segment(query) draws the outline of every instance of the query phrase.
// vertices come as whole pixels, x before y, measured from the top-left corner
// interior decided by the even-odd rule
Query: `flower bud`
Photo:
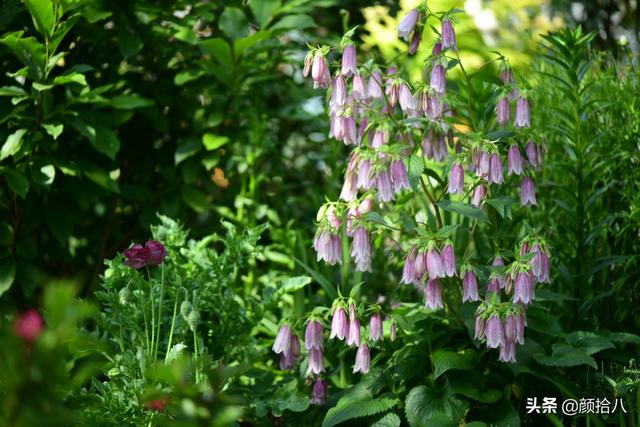
[[[500,96],[498,100],[497,107],[496,106],[497,123],[501,126],[505,126],[509,122],[510,116],[510,105],[508,97],[504,96]]]
[[[372,314],[370,319],[369,338],[372,341],[378,341],[383,339],[383,323],[381,315],[378,311]]]
[[[188,316],[192,309],[192,304],[187,300],[186,300],[181,303],[180,310],[180,312],[182,316],[185,321],[187,320]]]
[[[314,384],[312,390],[312,396],[310,402],[311,404],[320,405],[320,406],[325,404],[327,399],[328,391],[328,386],[326,382],[321,379],[317,379]]]
[[[128,305],[131,300],[132,294],[131,290],[127,287],[123,287],[119,292],[119,303],[124,306],[124,305]]]
[[[186,321],[189,326],[190,329],[193,333],[196,330],[200,320],[200,315],[198,311],[199,310],[194,309],[193,308],[187,317]]]

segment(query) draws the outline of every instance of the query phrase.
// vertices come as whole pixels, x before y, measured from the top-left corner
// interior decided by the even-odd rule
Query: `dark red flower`
[[[156,241],[151,240],[146,242],[145,247],[148,252],[147,265],[158,265],[162,263],[165,259],[167,254],[166,249],[161,243]]]
[[[33,342],[42,332],[44,327],[42,318],[38,311],[34,309],[31,309],[17,317],[14,326],[14,330],[17,336],[27,342]]]
[[[139,244],[135,244],[130,248],[124,251],[124,255],[127,259],[125,261],[128,266],[135,269],[139,269],[146,266],[149,255],[149,250],[141,245]]]

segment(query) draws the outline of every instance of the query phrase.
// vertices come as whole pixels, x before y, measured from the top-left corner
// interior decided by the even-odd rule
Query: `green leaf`
[[[146,107],[153,105],[153,101],[136,95],[120,95],[112,98],[108,100],[108,104],[114,108],[119,109],[134,109]]]
[[[199,42],[200,48],[203,52],[212,56],[224,65],[232,65],[232,53],[231,48],[225,40],[221,38],[213,38]]]
[[[209,133],[205,133],[202,138],[202,142],[205,147],[207,151],[212,151],[217,149],[225,145],[229,142],[229,138],[225,136],[222,136]]]
[[[397,399],[385,398],[384,397],[374,399],[354,402],[347,404],[340,404],[340,400],[336,406],[328,411],[322,423],[322,427],[331,427],[337,425],[346,421],[378,414],[387,411],[395,406],[399,403]]]
[[[438,203],[439,207],[447,211],[453,212],[474,219],[484,222],[488,223],[489,220],[485,212],[480,209],[473,206],[472,205],[457,201],[443,200]]]
[[[408,173],[409,182],[413,190],[417,191],[420,184],[420,180],[425,167],[424,160],[421,156],[415,155],[411,155],[407,160],[406,166]]]
[[[26,71],[29,77],[33,80],[40,80],[43,76],[45,65],[45,46],[33,37],[22,38],[23,31],[8,33],[0,39],[0,44],[7,46],[12,53],[27,67]]]
[[[5,177],[10,188],[23,199],[25,198],[28,192],[30,187],[29,182],[25,176],[20,172],[16,170],[12,169],[5,169],[4,172]]]
[[[15,279],[16,271],[16,264],[14,258],[6,258],[0,262],[0,297],[8,290],[10,289]]]
[[[279,289],[283,293],[290,293],[295,292],[302,289],[309,284],[313,280],[308,276],[296,276],[298,277],[293,277],[283,280],[280,286],[279,285]]]
[[[64,124],[43,124],[43,127],[47,133],[48,134],[55,140],[62,134],[64,128]]]
[[[500,196],[496,198],[486,199],[483,201],[488,205],[492,206],[503,219],[506,218],[511,219],[512,215],[511,207],[517,202],[514,199],[508,196]]]
[[[250,0],[249,6],[256,20],[260,26],[264,26],[275,14],[281,5],[281,0]]]
[[[539,363],[546,366],[569,367],[583,365],[588,365],[597,370],[597,365],[594,359],[588,353],[585,349],[576,348],[566,344],[554,344],[552,347],[552,355],[550,356],[540,353],[534,355],[534,359]]]
[[[231,39],[238,39],[247,36],[249,31],[248,21],[242,9],[235,7],[226,7],[220,16],[218,25],[222,32]]]
[[[90,140],[95,149],[100,152],[108,156],[109,158],[114,159],[120,148],[120,142],[116,134],[110,129],[106,127],[102,126],[96,126],[95,129],[96,134],[94,138]]]
[[[472,399],[484,403],[493,403],[499,400],[502,395],[499,390],[491,389],[485,389],[479,381],[473,379],[469,372],[461,372],[457,375],[453,375],[448,378],[450,387],[452,392]]]
[[[192,45],[196,45],[198,41],[197,33],[192,29],[188,27],[181,27],[180,29],[174,36],[176,39]]]
[[[271,36],[271,33],[267,31],[260,31],[246,37],[239,39],[234,42],[234,52],[236,57],[240,57],[246,50],[252,47],[262,40],[267,39]]]
[[[42,91],[49,90],[54,87],[57,86],[75,83],[83,86],[87,85],[86,79],[84,75],[76,72],[65,75],[59,76],[54,79],[52,83],[48,84],[43,84],[36,82],[33,83],[32,86],[35,90]]]
[[[197,79],[203,76],[205,72],[201,71],[191,70],[188,70],[177,73],[174,78],[174,84],[177,86],[181,86],[189,82]]]
[[[465,349],[457,352],[446,350],[437,350],[431,354],[431,358],[434,369],[434,380],[444,373],[452,369],[459,370],[472,369],[476,367],[478,363],[478,354],[473,350],[469,349]]]
[[[22,0],[32,16],[35,27],[37,31],[47,38],[49,38],[52,34],[55,23],[53,4],[51,0]]]
[[[388,413],[382,417],[371,425],[370,427],[400,427],[401,423],[399,416],[394,413]]]
[[[608,339],[592,332],[580,331],[574,331],[566,336],[567,343],[572,346],[584,350],[588,355],[592,355],[603,350],[615,348],[614,344]]]
[[[373,212],[368,212],[365,216],[365,220],[368,221],[380,224],[385,226],[388,225],[386,221],[378,212],[372,211]]]
[[[443,389],[429,388],[425,385],[421,385],[413,388],[407,395],[405,407],[405,411],[410,427],[450,426],[454,427],[458,425],[468,407],[468,403],[455,396],[449,389]]]
[[[23,138],[27,131],[26,129],[20,129],[9,135],[7,139],[0,150],[0,160],[3,160],[18,153],[22,145]]]
[[[312,28],[316,26],[315,22],[311,16],[304,14],[297,14],[295,15],[288,15],[284,17],[269,27],[273,32],[283,32],[288,31],[292,29],[303,30],[303,29]]]
[[[0,221],[0,244],[3,245],[7,246],[11,244],[13,240],[14,233],[13,232],[13,227],[3,221]]]
[[[186,204],[192,208],[195,212],[202,213],[206,212],[210,209],[211,205],[206,195],[201,192],[195,188],[190,186],[183,186],[181,190],[182,197]]]
[[[40,185],[47,186],[52,184],[55,178],[56,171],[54,165],[50,164],[42,166],[39,170],[37,169],[32,169],[32,177],[33,181]]]
[[[28,96],[27,95],[27,93],[21,87],[13,86],[2,86],[4,87],[0,87],[0,96],[22,97]]]
[[[112,179],[108,172],[93,165],[87,163],[81,164],[82,173],[89,179],[101,187],[113,192],[118,193],[119,191],[118,183]]]
[[[174,155],[174,162],[176,166],[183,161],[197,153],[201,150],[202,146],[201,142],[195,139],[190,139],[185,143],[178,146]]]

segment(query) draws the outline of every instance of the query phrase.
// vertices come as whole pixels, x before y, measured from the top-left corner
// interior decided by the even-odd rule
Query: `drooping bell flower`
[[[516,110],[515,127],[530,127],[530,105],[528,100],[526,97],[520,96],[517,101],[516,106]]]
[[[350,116],[346,117],[344,122],[345,128],[345,132],[344,136],[343,141],[345,145],[357,145],[358,141],[357,136],[357,127],[354,115],[352,113]]]
[[[486,322],[485,330],[484,332],[487,343],[487,348],[497,348],[504,345],[504,332],[502,323],[500,319],[497,315],[492,315]]]
[[[425,307],[432,309],[440,309],[444,308],[442,297],[442,288],[439,279],[432,279],[430,278],[425,288]]]
[[[527,156],[528,161],[534,169],[539,170],[542,164],[541,159],[541,153],[539,147],[536,143],[531,140],[530,139],[525,147],[525,151]]]
[[[505,126],[509,122],[510,118],[510,105],[508,97],[504,96],[500,96],[497,104],[496,111],[496,115],[497,123],[501,126]]]
[[[328,386],[326,382],[322,379],[318,378],[315,382],[312,389],[312,395],[310,401],[311,404],[323,406],[326,402],[328,393]]]
[[[488,283],[485,290],[486,294],[493,293],[498,294],[500,291],[501,287],[501,283],[500,276],[495,273],[491,275]]]
[[[452,167],[450,174],[449,180],[448,191],[450,194],[459,193],[464,193],[464,169],[461,164],[455,163]]]
[[[503,362],[507,362],[516,363],[516,349],[514,341],[505,340],[502,346],[500,346],[499,358],[498,360]]]
[[[305,78],[308,77],[311,72],[312,65],[314,60],[314,54],[310,51],[305,57],[303,71],[303,75]]]
[[[508,174],[514,174],[518,175],[522,174],[523,169],[522,164],[522,157],[519,150],[517,144],[512,144],[508,151]]]
[[[490,172],[490,157],[489,153],[485,151],[481,151],[477,156],[476,169],[476,174],[478,177],[487,178]]]
[[[390,162],[390,179],[393,186],[394,191],[397,193],[404,189],[409,189],[410,187],[407,171],[403,161],[401,159],[397,159]]]
[[[332,98],[334,103],[339,106],[343,106],[347,100],[347,94],[346,83],[343,75],[339,73],[336,78],[333,86],[334,90],[333,96]]]
[[[463,291],[462,302],[473,301],[478,301],[479,298],[478,293],[478,288],[477,279],[475,274],[473,270],[467,270],[463,278]]]
[[[329,265],[334,265],[342,262],[342,254],[341,239],[340,235],[332,232],[328,229],[324,228],[325,229],[319,229],[314,238],[313,247],[317,254],[317,262],[322,260]]]
[[[441,252],[441,256],[444,273],[446,277],[452,277],[456,275],[456,260],[455,253],[453,245],[450,241],[447,241],[442,248]]]
[[[430,76],[430,86],[437,94],[442,95],[445,93],[446,85],[445,70],[444,65],[438,63],[434,65],[431,71]]]
[[[414,283],[416,274],[415,269],[415,264],[417,252],[416,246],[413,246],[407,254],[404,261],[403,272],[402,276],[401,283],[406,284],[410,284]]]
[[[514,287],[514,293],[513,302],[516,303],[528,304],[532,302],[534,298],[532,292],[532,287],[530,282],[531,276],[524,271],[520,271],[516,276]]]
[[[28,343],[34,342],[42,333],[44,328],[44,323],[42,317],[38,311],[34,309],[30,309],[17,317],[13,326],[14,333],[19,338]]]
[[[444,267],[443,266],[441,256],[435,246],[431,246],[428,250],[426,254],[426,266],[428,274],[430,279],[433,279],[445,277]]]
[[[376,179],[377,197],[379,201],[384,202],[388,202],[394,199],[394,194],[392,190],[392,185],[391,180],[387,171],[383,170],[378,173]]]
[[[352,44],[348,44],[344,47],[341,66],[341,73],[348,77],[357,73],[357,54],[355,46]]]
[[[370,368],[370,352],[369,347],[366,343],[362,343],[358,348],[356,355],[355,362],[353,370],[353,374],[354,373],[360,372],[364,374],[368,373]]]
[[[344,340],[347,336],[349,331],[349,327],[345,310],[341,307],[337,307],[333,313],[331,328],[330,339],[337,338],[340,340]]]
[[[305,347],[307,350],[316,349],[323,349],[323,325],[319,321],[314,319],[307,322],[305,333]]]
[[[446,18],[448,19],[443,20],[442,23],[441,36],[442,34],[442,47],[445,49],[451,49],[455,51],[457,48],[456,43],[456,39],[454,29],[450,19]]]
[[[504,278],[503,274],[500,272],[496,272],[494,276],[498,282],[498,289],[501,289],[505,287]],[[500,254],[496,255],[492,263],[492,267],[504,267],[504,261],[500,255],[498,255]]]
[[[416,101],[409,87],[406,83],[402,82],[399,86],[398,93],[398,98],[401,110],[406,114],[417,109]]]
[[[485,337],[486,320],[483,318],[481,314],[477,313],[475,317],[474,334],[474,339],[481,340]]]
[[[517,342],[521,345],[525,344],[524,343],[524,334],[526,323],[526,321],[522,310],[515,318],[516,338],[516,342]]]
[[[344,183],[339,197],[340,199],[348,202],[356,199],[358,187],[357,186],[358,171],[357,171],[360,159],[356,152],[352,152],[345,174]]]
[[[378,71],[374,71],[368,81],[367,90],[367,94],[369,98],[374,99],[378,99],[383,98],[384,94],[382,87],[383,81],[382,74]]]
[[[383,339],[383,323],[381,314],[378,312],[374,312],[371,316],[370,320],[369,329],[369,339],[374,342],[379,341]]]
[[[504,325],[503,323],[505,340],[513,342],[516,338],[516,322],[515,318],[511,313],[504,320]]]
[[[327,88],[331,82],[331,78],[326,58],[320,52],[316,52],[313,62],[312,67],[311,74],[314,81],[314,88]]]
[[[543,283],[549,283],[550,279],[550,272],[549,259],[547,254],[545,250],[538,244],[534,244],[531,250],[535,255],[531,261],[531,271],[534,276],[538,282]]]
[[[388,138],[388,132],[383,130],[376,130],[373,134],[373,136],[371,140],[371,147],[376,149],[381,147],[386,144],[387,144]]]
[[[499,154],[494,153],[490,157],[490,166],[488,180],[490,183],[501,184],[504,180],[503,178],[502,165]]]
[[[536,205],[535,184],[533,180],[529,177],[525,176],[521,184],[520,195],[521,205],[523,206],[532,205]]]
[[[398,26],[398,36],[408,42],[410,39],[411,34],[414,30],[418,21],[419,17],[419,13],[418,9],[412,9],[404,15]]]
[[[409,47],[408,54],[410,55],[414,55],[417,51],[420,45],[422,37],[422,33],[419,31],[414,31],[413,35],[412,35]]]
[[[313,348],[309,350],[308,365],[307,374],[313,374],[317,375],[325,371],[324,365],[323,354],[323,349],[318,349]]]
[[[362,159],[360,163],[358,168],[357,181],[357,187],[366,190],[373,188],[375,184],[375,181],[372,177],[372,165],[370,160],[366,159]]]
[[[353,241],[351,255],[356,264],[356,271],[364,272],[371,271],[371,252],[370,233],[364,226],[357,226],[353,233]]]
[[[515,83],[515,79],[512,71],[510,67],[506,66],[500,71],[500,80],[504,83],[502,84],[509,85]]]
[[[360,322],[356,315],[355,305],[352,302],[349,307],[349,330],[346,343],[350,346],[360,346]]]
[[[296,334],[291,334],[291,341],[289,351],[280,353],[280,360],[279,364],[281,370],[289,370],[294,368],[298,357],[300,354],[300,344],[299,339]]]
[[[291,349],[292,333],[290,326],[287,324],[283,324],[280,328],[277,334],[276,338],[272,347],[272,351],[277,354],[285,353],[289,353]]]
[[[471,199],[471,204],[474,206],[479,208],[486,195],[486,191],[484,186],[483,184],[479,184],[475,189]]]
[[[424,251],[418,251],[414,265],[415,274],[414,283],[416,285],[420,283],[423,277],[427,271],[427,253]]]
[[[360,74],[356,73],[353,78],[352,86],[352,90],[353,98],[358,101],[361,101],[367,98],[367,91],[364,80]]]

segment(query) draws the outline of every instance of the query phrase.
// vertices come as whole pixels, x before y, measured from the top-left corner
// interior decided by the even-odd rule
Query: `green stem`
[[[140,294],[139,296],[143,315],[145,332],[145,348],[148,355],[149,353],[149,342],[148,323],[148,319],[146,313],[146,308],[144,299],[142,298],[143,294],[141,286],[139,282],[139,288]]]
[[[160,293],[160,297],[158,305],[158,317],[156,339],[155,343],[155,347],[153,357],[154,362],[157,361],[157,355],[159,346],[162,321],[162,311],[164,295],[164,281],[165,273],[164,263],[161,266],[161,276]]]
[[[438,229],[440,229],[443,225],[442,219],[440,213],[437,203],[433,196],[431,195],[426,186],[424,179],[424,177],[421,177],[420,181],[424,192],[434,208],[436,219]]]
[[[167,363],[169,354],[171,347],[172,343],[172,339],[175,325],[175,321],[177,316],[177,307],[179,294],[180,289],[178,289],[175,296],[173,313],[168,342],[168,343],[165,355],[165,363]]]
[[[193,330],[194,350],[194,354],[195,374],[195,379],[196,385],[199,381],[199,372],[198,355],[198,351],[197,338],[195,329]]]
[[[153,283],[148,266],[146,268],[149,283],[150,291],[151,327],[151,346],[149,350],[149,354],[148,355],[151,359],[153,356],[155,345],[155,311],[153,287]]]

